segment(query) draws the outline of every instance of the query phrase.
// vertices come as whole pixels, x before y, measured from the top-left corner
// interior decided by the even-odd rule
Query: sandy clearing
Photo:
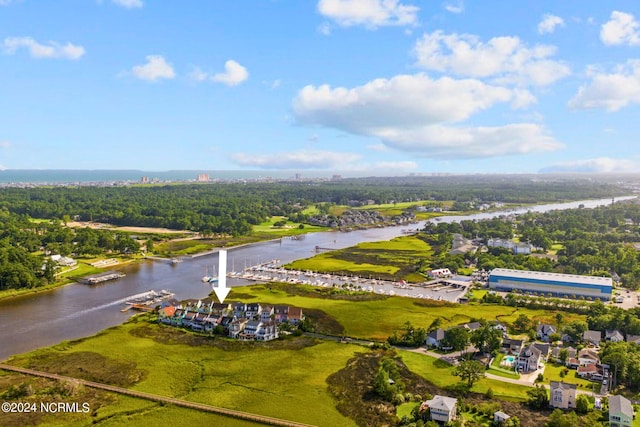
[[[84,222],[75,221],[67,223],[67,227],[80,228],[88,227],[94,229],[105,229],[117,231],[121,231],[145,233],[153,233],[176,234],[190,234],[195,235],[195,232],[187,230],[176,230],[164,228],[144,227],[122,226],[123,227],[114,226],[110,224],[91,222]]]

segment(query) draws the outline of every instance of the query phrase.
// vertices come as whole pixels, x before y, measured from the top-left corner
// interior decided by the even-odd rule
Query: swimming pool
[[[501,362],[501,365],[504,366],[513,366],[513,365],[515,361],[515,357],[510,355],[509,356],[505,356]]]

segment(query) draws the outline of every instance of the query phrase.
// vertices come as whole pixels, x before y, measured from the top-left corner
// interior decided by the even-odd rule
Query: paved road
[[[0,369],[30,375],[42,377],[60,381],[73,381],[84,385],[90,387],[117,393],[152,401],[171,404],[182,407],[208,412],[214,413],[226,416],[260,423],[270,425],[289,427],[313,427],[312,425],[306,424],[265,416],[239,411],[188,401],[152,394],[85,380],[23,368],[5,364],[0,364]]]

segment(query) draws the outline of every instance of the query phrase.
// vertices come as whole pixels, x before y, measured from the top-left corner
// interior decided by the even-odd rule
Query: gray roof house
[[[615,395],[609,398],[609,421],[611,427],[629,427],[632,425],[634,417],[634,411],[631,402],[623,396]]]
[[[618,330],[606,330],[605,333],[605,340],[607,341],[616,342],[620,342],[624,341],[624,335]]]
[[[457,399],[445,396],[435,395],[433,399],[425,401],[421,406],[421,410],[428,408],[430,411],[430,416],[431,420],[446,423],[456,419],[457,415],[456,411]]]
[[[550,338],[549,339],[550,335],[554,334],[558,331],[556,329],[553,325],[543,324],[538,324],[537,329],[537,338],[545,342],[549,342]]]
[[[596,346],[599,346],[602,336],[601,331],[588,330],[583,333],[583,341],[585,341]]]
[[[540,361],[541,356],[541,352],[535,345],[531,344],[521,350],[518,356],[517,361],[517,366],[519,371],[528,372],[534,371],[538,369],[538,365]]]
[[[445,337],[445,330],[439,328],[427,334],[426,343],[429,346],[436,347],[440,346],[440,345],[441,340]]]

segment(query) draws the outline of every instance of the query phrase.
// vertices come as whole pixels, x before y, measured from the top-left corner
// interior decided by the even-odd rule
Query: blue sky
[[[405,175],[411,173],[529,173],[559,171],[604,172],[638,172],[640,161],[640,6],[637,1],[539,1],[526,3],[506,1],[348,0],[203,0],[192,2],[168,0],[0,0],[0,167],[4,169],[276,170],[349,172],[365,175]]]

